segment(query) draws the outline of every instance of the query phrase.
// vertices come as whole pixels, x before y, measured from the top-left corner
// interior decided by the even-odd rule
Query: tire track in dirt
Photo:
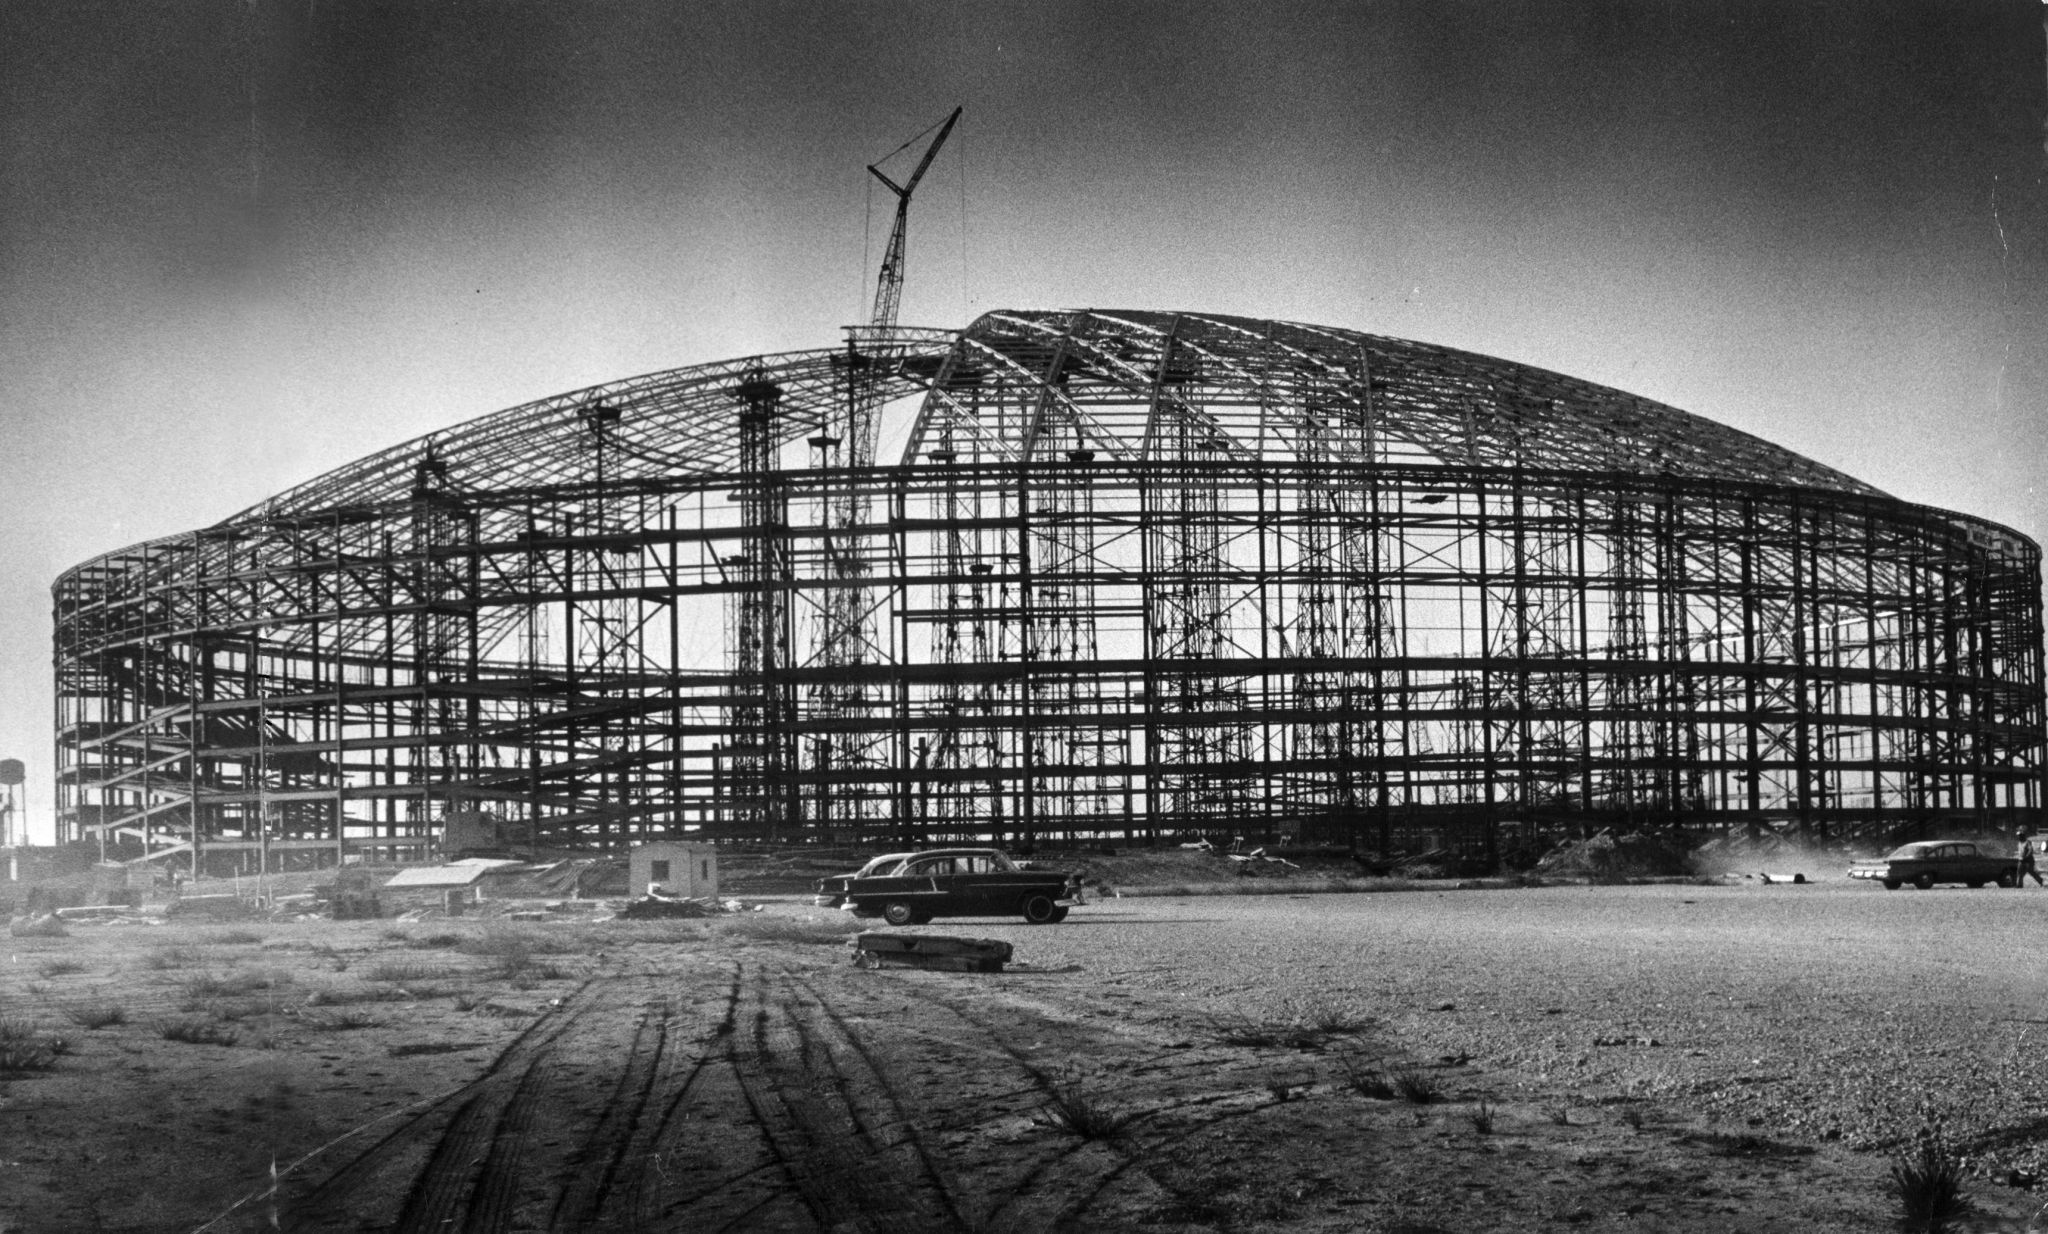
[[[1091,1195],[1099,1191],[1102,1180],[1120,1173],[1130,1162],[1117,1150],[1107,1144],[1063,1137],[1055,1147],[1017,1155],[1027,1165],[1023,1173],[989,1188],[994,1202],[979,1226],[987,1234],[1034,1234],[1066,1218],[1073,1207],[1064,1197],[1085,1188]],[[1028,1086],[1012,1091],[1041,1095],[1040,1108],[1054,1100],[1054,1082],[1038,1059],[1033,1059],[1009,1039],[1020,1023],[1014,1015],[999,1019],[971,1009],[954,994],[927,987],[918,992],[926,1005],[945,1010],[1004,1054],[1029,1081]]]
[[[660,1000],[650,1003],[637,1025],[626,1068],[574,1163],[577,1167],[549,1218],[549,1228],[566,1231],[645,1229],[658,1205],[668,1176],[661,1150],[682,1108],[718,1048],[733,1030],[740,988],[740,965],[728,972],[722,1012],[709,1032],[690,1042],[688,1008],[678,1006],[675,992],[665,989]],[[677,979],[672,973],[662,975],[665,988]],[[644,1045],[651,1027],[655,1042],[651,1050]],[[594,1172],[589,1166],[602,1157],[604,1169]]]
[[[1219,1065],[1228,1066],[1241,1049],[1203,1050],[1182,1045],[1119,1060],[1115,1069],[1126,1076],[1146,1071],[1180,1072],[1166,1077],[1164,1099],[1139,1110],[1116,1146],[1072,1140],[1065,1150],[1039,1163],[991,1213],[982,1227],[986,1234],[1060,1232],[1087,1234],[1128,1220],[1097,1209],[1098,1205],[1115,1200],[1119,1187],[1135,1188],[1140,1200],[1156,1211],[1159,1203],[1189,1200],[1157,1167],[1173,1160],[1173,1150],[1198,1135],[1241,1120],[1259,1118],[1283,1105],[1281,1099],[1255,1097],[1238,1108],[1217,1108],[1243,1100],[1243,1089],[1215,1085]],[[1043,1068],[1012,1045],[1005,1034],[1015,1031],[1015,1021],[1000,1022],[951,995],[927,993],[925,998],[986,1031],[986,1039],[1014,1058],[1050,1097],[1053,1085]],[[1064,1014],[1087,1010],[1085,1000],[1068,1006],[1042,995],[1028,1008],[1033,1015]],[[1270,1063],[1261,1059],[1256,1070],[1265,1073]]]
[[[593,976],[564,998],[562,1008],[536,1019],[511,1040],[475,1079],[430,1101],[286,1205],[296,1229],[314,1231],[349,1217],[343,1210],[400,1189],[399,1176],[428,1143],[438,1142],[480,1102],[513,1085],[594,1007],[605,979]]]
[[[1170,1094],[1164,1103],[1147,1102],[1145,1109],[1124,1108],[1135,1117],[1117,1143],[1090,1141],[1047,1130],[1047,1136],[1059,1135],[1056,1148],[1018,1155],[1032,1159],[1026,1171],[988,1190],[999,1195],[980,1227],[989,1234],[1034,1234],[1047,1230],[1091,1230],[1104,1215],[1090,1212],[1123,1184],[1137,1189],[1132,1199],[1152,1205],[1175,1197],[1175,1188],[1151,1168],[1165,1150],[1221,1122],[1257,1114],[1277,1103],[1264,1100],[1246,1109],[1217,1112],[1181,1130],[1146,1134],[1146,1128],[1161,1128],[1178,1112],[1231,1099],[1233,1094],[1208,1091],[1192,1099]],[[969,1002],[951,988],[931,984],[918,990],[922,1004],[945,1009],[1009,1058],[1030,1080],[1030,1090],[1042,1094],[1046,1107],[1053,1103],[1059,1082],[1041,1060],[1032,1057],[1012,1041],[1021,1025],[1068,1016],[1090,1010],[1085,1001],[1068,1006],[1060,999],[1004,997],[997,1002],[1006,1014],[986,1012],[987,998]],[[1123,1077],[1162,1069],[1187,1075],[1198,1090],[1214,1090],[1216,1064],[1204,1053],[1186,1046],[1167,1047],[1128,1032],[1102,1033],[1088,1054]],[[1142,1046],[1142,1052],[1130,1057],[1116,1047],[1123,1044]],[[1163,1086],[1172,1091],[1183,1086],[1180,1077],[1170,1075]],[[1135,1171],[1141,1181],[1127,1182]]]
[[[948,1161],[947,1128],[972,1138],[994,1108],[1020,1104],[1035,1110],[1052,1098],[1053,1074],[1014,1040],[1023,1024],[1036,1037],[1047,1013],[1018,1006],[1019,1015],[979,1014],[945,984],[920,982],[910,990],[886,978],[839,981],[821,972],[784,968],[749,974],[744,1011],[750,1030],[718,1064],[717,1087],[739,1082],[726,1099],[742,1102],[753,1123],[766,1133],[771,1156],[677,1196],[657,1214],[689,1230],[754,1229],[758,1187],[778,1179],[804,1197],[813,1221],[828,1228],[1041,1230],[1071,1215],[1075,1191],[1094,1196],[1128,1168],[1129,1160],[1103,1145],[1046,1132],[989,1149],[984,1160],[972,1163]],[[959,1106],[955,1092],[919,1096],[918,1084],[946,1086],[965,1076],[979,1091]],[[860,1196],[877,1188],[922,1199],[896,1213]],[[930,1095],[970,1115],[933,1123]],[[960,1051],[991,1052],[991,1067],[962,1067]],[[1149,1065],[1179,1052],[1147,1049],[1131,1062]],[[907,993],[911,998],[909,1023],[894,1000]],[[863,1020],[890,1025],[881,1034]],[[969,1207],[989,1213],[970,1221]],[[821,1143],[841,1152],[818,1152]]]
[[[848,1033],[825,1010],[814,988],[807,997],[791,970],[778,967],[746,973],[738,1019],[744,1030],[728,1035],[723,1059],[781,1171],[820,1228],[879,1234],[914,1234],[964,1225],[950,1189],[909,1136],[891,1137],[889,1129],[904,1123],[889,1079],[862,1063]],[[754,1219],[739,1212],[717,1212],[720,1187],[690,1205],[689,1228],[737,1229]]]
[[[674,1017],[673,999],[665,997],[647,1006],[639,1020],[617,1083],[579,1153],[578,1168],[560,1194],[550,1219],[551,1228],[569,1230],[587,1229],[595,1223],[636,1137],[637,1130],[655,1090],[661,1069],[670,1056],[669,1036]]]
[[[805,1017],[796,1021],[799,1031],[809,1029],[817,1048],[832,1055],[834,1074],[842,1078],[847,1106],[868,1142],[897,1157],[903,1163],[897,1174],[915,1179],[927,1190],[956,1228],[964,1224],[956,1199],[957,1188],[941,1173],[917,1124],[906,1109],[899,1082],[893,1079],[881,1059],[864,1044],[862,1036],[816,983],[790,971],[783,978],[808,998],[807,1010],[814,1010],[818,1018]]]
[[[553,1080],[557,1052],[599,1013],[613,1010],[627,1002],[634,976],[620,973],[591,986],[589,996],[568,1015],[516,1072],[509,1068],[466,1103],[442,1135],[414,1183],[394,1228],[395,1234],[437,1234],[450,1228],[483,1234],[508,1228],[522,1181],[521,1165],[542,1095]]]
[[[435,1234],[452,1229],[481,1232],[503,1230],[509,1218],[512,1194],[537,1095],[552,1074],[553,1042],[538,1052],[506,1093],[504,1084],[492,1087],[465,1104],[435,1147],[394,1227],[394,1234]]]

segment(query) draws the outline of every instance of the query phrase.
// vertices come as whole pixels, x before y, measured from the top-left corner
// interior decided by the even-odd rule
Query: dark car
[[[998,849],[960,848],[921,852],[890,862],[873,862],[860,873],[820,880],[816,903],[837,895],[856,917],[881,917],[893,926],[924,923],[938,917],[978,917],[1020,915],[1030,924],[1049,924],[1064,920],[1071,906],[1083,903],[1078,877],[1062,872],[1031,869],[1018,865]]]
[[[1909,883],[1924,891],[1939,883],[1961,883],[1976,889],[1990,883],[2010,888],[2018,883],[2018,859],[2010,853],[1995,851],[1970,841],[1930,841],[1905,844],[1883,858],[1855,862],[1847,873],[1852,878],[1879,881],[1889,891]]]

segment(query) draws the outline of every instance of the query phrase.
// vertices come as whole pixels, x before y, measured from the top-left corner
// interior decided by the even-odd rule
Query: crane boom
[[[897,208],[890,237],[878,278],[869,329],[878,333],[892,329],[897,323],[902,288],[908,212],[912,194],[927,171],[965,108],[957,107],[947,118],[908,179],[900,186],[873,164],[867,168],[873,176],[897,195]]]

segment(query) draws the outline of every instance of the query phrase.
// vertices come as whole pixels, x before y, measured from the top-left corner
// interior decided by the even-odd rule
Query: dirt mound
[[[1828,873],[1839,874],[1859,856],[1874,856],[1885,849],[1870,850],[1867,844],[1860,853],[1855,845],[1794,838],[1767,832],[1753,837],[1739,834],[1715,838],[1700,844],[1690,856],[1691,871],[1708,877],[1732,873],[1799,872],[1811,878]]]
[[[1559,877],[1582,877],[1597,881],[1655,877],[1672,877],[1690,874],[1687,849],[1662,837],[1647,833],[1614,834],[1604,831],[1582,840],[1566,840],[1550,850],[1536,864],[1537,873]]]

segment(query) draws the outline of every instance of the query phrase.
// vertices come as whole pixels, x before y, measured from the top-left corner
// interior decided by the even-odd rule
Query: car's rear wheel
[[[1883,879],[1882,884],[1885,889],[1893,891],[1900,889],[1902,885],[1901,880],[1895,879]]]
[[[1931,874],[1923,873],[1914,878],[1914,884],[1917,889],[1925,891],[1931,889],[1934,885],[1934,880]]]
[[[882,916],[889,925],[899,927],[916,923],[919,915],[910,903],[900,901],[890,901],[883,907]]]
[[[1050,923],[1057,923],[1066,919],[1069,911],[1069,906],[1063,905],[1057,905],[1054,913],[1050,919]]]
[[[2015,885],[2016,881],[2015,876],[2010,873],[2001,873],[1997,879],[1997,886],[2003,889],[2010,889]]]
[[[1024,897],[1020,905],[1020,910],[1025,921],[1030,924],[1049,924],[1061,920],[1064,915],[1062,907],[1051,897],[1042,893],[1034,893]]]

